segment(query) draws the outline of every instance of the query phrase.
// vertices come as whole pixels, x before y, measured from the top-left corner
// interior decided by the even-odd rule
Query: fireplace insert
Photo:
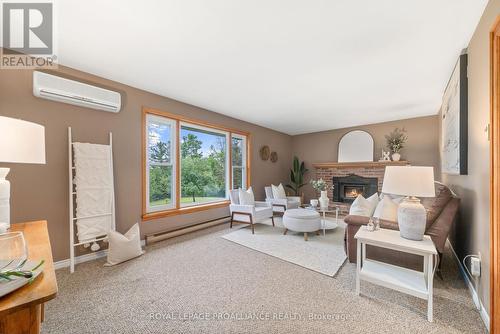
[[[336,202],[345,202],[350,203],[354,201],[358,195],[362,195],[366,198],[372,195],[378,191],[378,178],[374,177],[363,177],[355,174],[351,174],[343,177],[333,177],[333,183],[334,187],[333,194],[333,200]]]

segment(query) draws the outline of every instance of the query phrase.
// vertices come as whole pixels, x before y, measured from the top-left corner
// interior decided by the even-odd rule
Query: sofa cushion
[[[373,215],[373,217],[386,220],[391,221],[397,222],[398,203],[390,198],[389,196],[384,196],[380,202],[378,204]]]
[[[439,215],[426,230],[426,234],[431,237],[438,251],[442,253],[444,252],[445,245],[449,232],[454,221],[456,217],[459,207],[460,203],[460,199],[456,198],[452,198],[445,206]]]
[[[255,215],[254,219],[255,221],[259,221],[263,219],[270,218],[271,218],[273,214],[272,207],[262,206],[256,206],[255,209]]]
[[[452,193],[448,187],[444,185],[439,183],[435,183],[435,190],[436,196],[429,198],[422,198],[421,201],[422,204],[425,208],[427,212],[427,228],[433,223],[443,210],[446,205],[453,197]]]
[[[372,216],[379,201],[377,192],[367,199],[360,195],[356,198],[351,205],[349,212],[350,215],[354,215],[370,217]]]

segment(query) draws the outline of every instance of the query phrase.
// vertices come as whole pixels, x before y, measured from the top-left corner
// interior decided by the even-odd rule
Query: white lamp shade
[[[425,197],[435,197],[434,176],[434,172],[433,167],[415,166],[386,166],[382,190],[383,193],[406,196]]]
[[[30,163],[45,164],[45,130],[44,126],[35,123],[7,117],[0,116],[0,162],[19,163]]]

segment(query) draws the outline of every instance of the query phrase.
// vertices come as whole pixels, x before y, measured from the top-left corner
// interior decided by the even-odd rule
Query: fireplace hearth
[[[361,194],[366,198],[372,195],[378,191],[378,178],[374,177],[364,177],[354,174],[349,174],[348,176],[336,177],[334,176],[332,180],[334,186],[333,195],[333,200],[336,202],[342,202],[351,203],[355,200],[357,196]]]

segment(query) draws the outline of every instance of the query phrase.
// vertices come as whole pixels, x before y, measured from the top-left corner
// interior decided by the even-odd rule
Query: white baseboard
[[[85,262],[95,260],[106,256],[107,254],[107,249],[104,249],[99,251],[86,254],[75,257],[75,265]],[[54,263],[54,267],[56,270],[59,269],[66,268],[70,266],[70,258],[63,260],[55,262]],[[144,247],[145,245],[145,240],[141,240],[141,246]]]
[[[482,303],[480,298],[478,295],[473,283],[472,282],[466,272],[462,262],[458,257],[451,243],[447,240],[451,250],[458,264],[459,270],[467,286],[472,297],[474,303],[479,312],[482,319],[488,331],[489,331],[490,327],[490,320],[489,315],[486,310]]]

